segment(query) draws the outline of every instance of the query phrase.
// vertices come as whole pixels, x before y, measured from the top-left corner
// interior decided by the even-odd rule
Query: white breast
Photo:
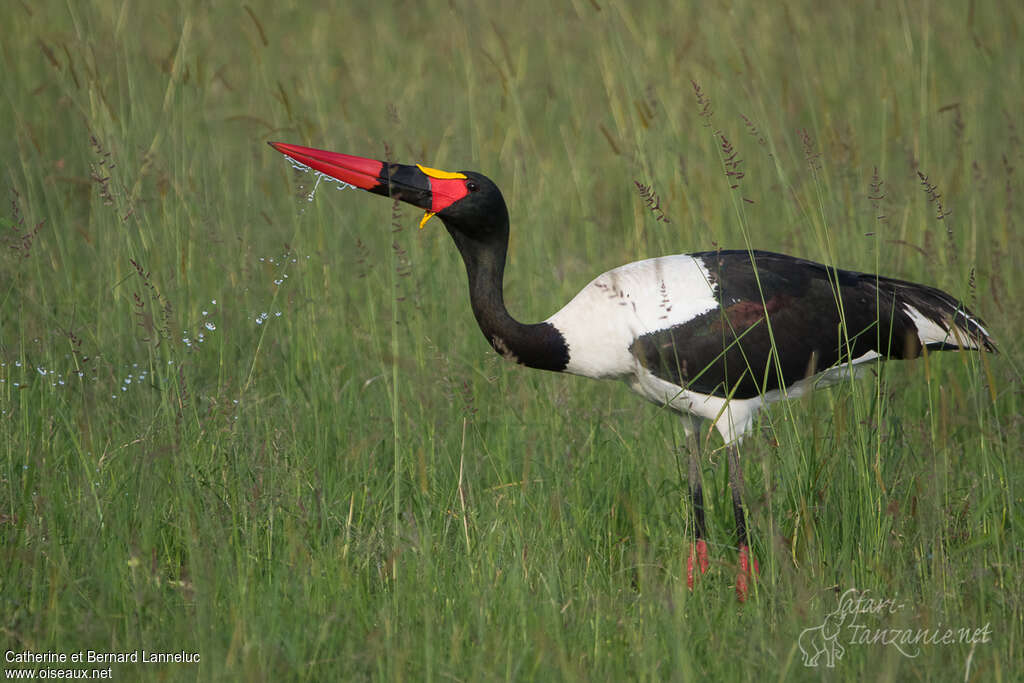
[[[628,348],[641,335],[683,323],[716,307],[708,272],[701,262],[688,255],[673,255],[630,263],[600,275],[585,287],[564,307],[546,320],[561,332],[568,345],[570,359],[566,371],[575,374],[598,378],[627,378],[640,372],[640,366]]]

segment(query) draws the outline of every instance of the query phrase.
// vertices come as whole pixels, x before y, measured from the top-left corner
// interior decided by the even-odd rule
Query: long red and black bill
[[[468,194],[465,174],[445,172],[419,165],[403,165],[280,142],[269,142],[274,149],[304,166],[343,182],[379,195],[396,198],[428,211],[420,226],[432,215],[441,211]]]

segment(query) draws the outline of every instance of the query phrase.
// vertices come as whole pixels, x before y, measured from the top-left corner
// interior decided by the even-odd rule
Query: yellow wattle
[[[426,175],[433,178],[442,179],[466,179],[467,176],[458,172],[448,172],[424,166],[420,164],[415,165]]]

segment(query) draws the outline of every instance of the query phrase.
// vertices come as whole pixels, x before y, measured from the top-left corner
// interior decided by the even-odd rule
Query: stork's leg
[[[704,574],[709,567],[707,545],[705,540],[706,530],[700,462],[700,437],[698,433],[694,439],[695,445],[689,452],[688,478],[693,512],[695,542],[691,546],[687,564],[687,586],[692,590],[694,583],[694,570],[695,564],[699,567],[700,573]]]
[[[730,486],[732,490],[732,495],[739,553],[739,571],[736,582],[736,591],[738,600],[743,603],[747,597],[750,579],[760,571],[756,558],[752,557],[750,550],[746,526],[746,516],[743,503],[743,478],[739,460],[738,444],[734,443],[727,447]],[[751,560],[753,565],[753,572],[751,572]]]

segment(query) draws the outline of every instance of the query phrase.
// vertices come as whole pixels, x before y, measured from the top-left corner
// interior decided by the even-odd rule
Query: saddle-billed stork
[[[751,557],[746,526],[738,443],[762,406],[838,380],[859,365],[880,359],[917,357],[923,350],[977,349],[996,350],[983,322],[954,297],[933,287],[842,269],[766,251],[724,250],[667,256],[629,263],[598,276],[557,313],[540,323],[524,324],[511,317],[503,302],[503,276],[509,237],[509,214],[500,190],[490,179],[476,172],[445,172],[419,165],[402,165],[272,141],[271,146],[300,166],[357,188],[407,202],[426,211],[420,226],[435,214],[443,222],[463,258],[468,275],[470,303],[480,329],[491,346],[505,358],[530,367],[605,379],[622,379],[640,396],[681,413],[687,436],[696,433],[704,420],[710,420],[725,440],[739,554],[736,590],[740,602],[746,599],[751,570],[758,571],[756,559]],[[702,574],[709,568],[698,440],[689,457],[688,475],[693,509],[695,541],[689,550],[687,583],[692,589],[695,563]]]

